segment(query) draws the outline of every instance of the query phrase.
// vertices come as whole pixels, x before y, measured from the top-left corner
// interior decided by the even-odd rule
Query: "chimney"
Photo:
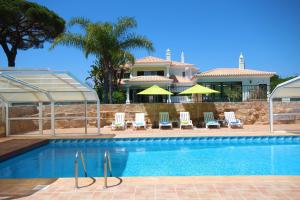
[[[166,60],[171,61],[171,50],[168,48],[166,51]]]
[[[184,52],[182,50],[181,55],[181,63],[182,63],[186,62],[184,61],[185,57],[184,56]]]
[[[241,53],[239,59],[239,69],[244,70],[245,68],[245,62],[242,52]]]

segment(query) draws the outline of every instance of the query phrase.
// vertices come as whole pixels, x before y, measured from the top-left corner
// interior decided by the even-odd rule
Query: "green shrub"
[[[113,103],[118,104],[120,104],[125,103],[126,99],[126,95],[124,91],[120,90],[116,90],[118,91],[115,91],[112,93]]]

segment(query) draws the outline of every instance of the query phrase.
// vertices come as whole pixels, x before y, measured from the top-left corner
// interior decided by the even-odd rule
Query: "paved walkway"
[[[14,136],[14,138],[26,138],[30,137],[39,138],[75,138],[102,138],[135,137],[174,137],[207,136],[259,136],[282,135],[300,135],[300,127],[296,126],[290,127],[289,131],[284,131],[273,133],[269,133],[269,125],[244,125],[243,129],[237,128],[233,129],[231,128],[223,127],[219,129],[212,129],[200,128],[188,129],[180,130],[179,128],[159,130],[160,129],[153,129],[149,128],[145,130],[133,130],[129,128],[125,130],[121,130],[113,131],[108,127],[101,128],[101,135],[95,133],[97,132],[96,128],[88,128],[89,135],[84,136],[84,129],[80,128],[57,129],[55,137],[52,134],[50,130],[45,130],[43,135],[38,134],[38,132],[30,132],[22,135]],[[290,131],[292,130],[298,130],[298,132]],[[1,141],[4,138],[0,138]]]
[[[81,178],[79,182],[81,188],[75,190],[74,183],[74,179],[68,178],[52,179],[48,179],[0,180],[0,199],[11,199],[15,198],[22,199],[47,200],[54,199],[68,200],[83,199],[87,200],[92,199],[117,200],[185,200],[253,200],[300,200],[300,177],[279,177],[248,176],[244,177],[157,177],[123,178],[122,184],[118,185],[119,179],[113,178],[109,179],[109,185],[116,185],[107,189],[103,189],[103,178],[98,178],[94,181],[88,178]]]

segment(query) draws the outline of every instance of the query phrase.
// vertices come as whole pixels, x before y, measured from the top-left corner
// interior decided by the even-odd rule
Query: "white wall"
[[[133,67],[131,71],[131,75],[134,77],[137,76],[137,71],[158,71],[163,70],[166,77],[167,75],[167,66],[135,66],[137,67]],[[187,78],[191,79],[193,74],[192,73],[191,67],[170,67],[169,70],[169,74],[172,75],[182,76],[182,72],[185,72],[186,78]]]
[[[192,72],[191,67],[182,67],[178,68],[180,67],[176,68],[178,67],[174,68],[176,67],[171,67],[170,70],[170,75],[173,75],[182,76],[182,72],[185,72],[186,79],[187,78],[191,79],[192,77]]]

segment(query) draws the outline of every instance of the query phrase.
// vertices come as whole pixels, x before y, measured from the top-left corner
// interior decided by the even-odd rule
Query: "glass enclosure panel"
[[[87,117],[97,117],[97,103],[89,102],[87,105]]]
[[[10,135],[25,134],[39,134],[39,129],[38,124],[39,124],[38,120],[26,119],[18,120],[10,120]]]
[[[293,100],[289,102],[273,101],[273,118],[274,122],[273,123],[273,127],[274,131],[283,131],[287,132],[300,131],[300,103],[299,99],[291,99]]]
[[[6,121],[6,117],[5,119],[6,114],[6,110],[4,109],[6,109],[4,103],[1,103],[0,101],[0,136],[4,136],[6,132],[6,123],[5,125]]]
[[[56,103],[55,106],[55,116],[56,118],[63,117],[84,117],[85,115],[85,107],[84,103],[80,102],[74,102],[72,103]]]
[[[38,117],[38,104],[36,103],[15,103],[10,107],[9,108],[9,118],[29,118]]]
[[[55,101],[55,128],[59,130],[62,129],[79,129],[80,134],[85,133],[85,112],[88,116],[97,117],[97,108],[96,103],[98,99],[97,94],[91,89],[67,73],[63,72],[58,72],[46,70],[8,70],[1,70],[0,79],[0,87],[1,99],[12,106],[9,108],[10,134],[24,134],[31,133],[40,134],[39,129],[43,127],[43,134],[52,134],[51,127],[51,106],[50,101]],[[5,130],[5,107],[0,106],[0,136]],[[89,101],[93,104],[87,106],[87,113],[84,101]],[[39,103],[42,103],[42,117],[39,112],[40,110]],[[91,126],[94,126],[94,122],[91,122]]]

